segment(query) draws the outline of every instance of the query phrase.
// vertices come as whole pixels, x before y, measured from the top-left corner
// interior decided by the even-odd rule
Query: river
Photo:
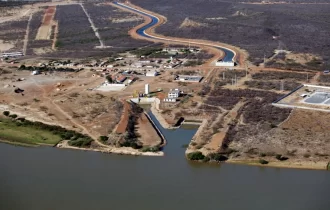
[[[184,159],[184,149],[182,145],[188,143],[196,130],[179,129],[175,130],[161,130],[168,140],[168,145],[164,148],[165,157],[145,157],[125,156],[54,148],[50,147],[29,148],[0,144],[0,210],[54,210],[77,209],[81,210],[94,209],[101,210],[105,209],[120,210],[139,209],[143,210],[168,209],[196,210],[207,209],[221,209],[228,210],[232,209],[271,210],[328,210],[330,202],[330,172],[324,171],[285,169],[226,164],[217,165],[197,163],[192,163]]]

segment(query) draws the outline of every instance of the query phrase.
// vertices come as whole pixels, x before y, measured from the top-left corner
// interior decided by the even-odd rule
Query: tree
[[[100,141],[105,142],[109,139],[108,138],[107,136],[100,136],[99,139]]]
[[[8,116],[14,119],[17,118],[17,115],[15,114],[13,114],[11,115]]]
[[[112,84],[113,82],[112,77],[109,75],[107,75],[106,78],[108,82],[108,83]]]
[[[187,155],[187,158],[190,160],[202,160],[206,157],[201,153],[203,152],[197,151],[196,152],[192,152]]]
[[[3,115],[8,116],[10,115],[10,112],[9,111],[5,111],[4,110]]]

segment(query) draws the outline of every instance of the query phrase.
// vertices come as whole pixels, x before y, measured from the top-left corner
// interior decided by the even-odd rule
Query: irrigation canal
[[[183,41],[181,40],[179,41],[174,38],[165,38],[152,35],[147,33],[146,30],[156,25],[159,21],[159,19],[155,16],[151,14],[149,14],[137,9],[118,2],[114,2],[117,6],[133,11],[142,15],[145,16],[149,17],[151,20],[149,23],[136,30],[137,34],[138,34],[143,37],[151,38],[151,39],[167,41],[171,41],[188,44],[194,44],[212,47],[222,50],[225,54],[224,58],[222,60],[226,62],[234,61],[236,54],[235,52],[227,48],[221,46],[215,45],[208,45],[194,41],[189,42],[187,41]]]

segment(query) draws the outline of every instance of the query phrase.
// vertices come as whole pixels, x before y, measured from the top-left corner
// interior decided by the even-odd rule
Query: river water
[[[270,168],[227,164],[218,165],[194,163],[185,160],[183,144],[187,144],[196,131],[183,129],[173,130],[167,130],[161,129],[168,140],[168,144],[164,149],[165,157],[145,157],[125,156],[82,151],[60,149],[49,147],[29,148],[0,144],[0,210],[61,210],[72,209],[87,210],[91,209],[100,210],[106,209],[117,210],[127,210],[134,209],[139,210],[176,209],[189,210],[216,209],[229,210],[233,209],[264,210],[330,210],[330,171],[320,171]]]

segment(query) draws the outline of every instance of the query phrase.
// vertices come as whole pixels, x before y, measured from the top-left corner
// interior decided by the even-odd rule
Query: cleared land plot
[[[98,38],[96,37],[94,32],[91,27],[87,17],[80,5],[61,5],[57,6],[55,18],[58,22],[59,26],[59,31],[56,46],[60,50],[83,50],[92,49],[99,44]]]
[[[20,20],[7,22],[3,23],[0,24],[0,45],[8,43],[12,46],[8,49],[8,47],[5,47],[4,50],[17,51],[22,51],[22,50],[24,43],[24,39],[28,22],[29,17],[25,17]]]
[[[52,31],[52,22],[55,12],[56,7],[54,6],[49,6],[45,12],[44,17],[41,25],[39,28],[36,38],[38,40],[46,40],[50,39]]]
[[[12,120],[8,119],[2,119],[4,118],[0,119],[0,139],[6,140],[18,143],[36,145],[41,144],[45,144],[54,145],[60,141],[61,139],[60,135],[56,135],[49,131],[44,130],[31,126],[25,126],[18,122],[13,122]]]
[[[38,55],[43,54],[49,51],[50,51],[52,40],[37,40],[35,39],[37,36],[40,25],[43,19],[43,17],[44,11],[41,11],[34,13],[30,22],[29,35],[28,45],[27,50],[27,54],[30,55]]]
[[[136,15],[132,15],[131,13],[120,10],[109,5],[103,4],[95,4],[89,3],[87,4],[83,4],[92,19],[103,41],[106,46],[111,46],[114,48],[119,48],[116,50],[125,50],[137,48],[150,44],[150,42],[132,39],[128,34],[128,30],[144,22],[145,21]]]

